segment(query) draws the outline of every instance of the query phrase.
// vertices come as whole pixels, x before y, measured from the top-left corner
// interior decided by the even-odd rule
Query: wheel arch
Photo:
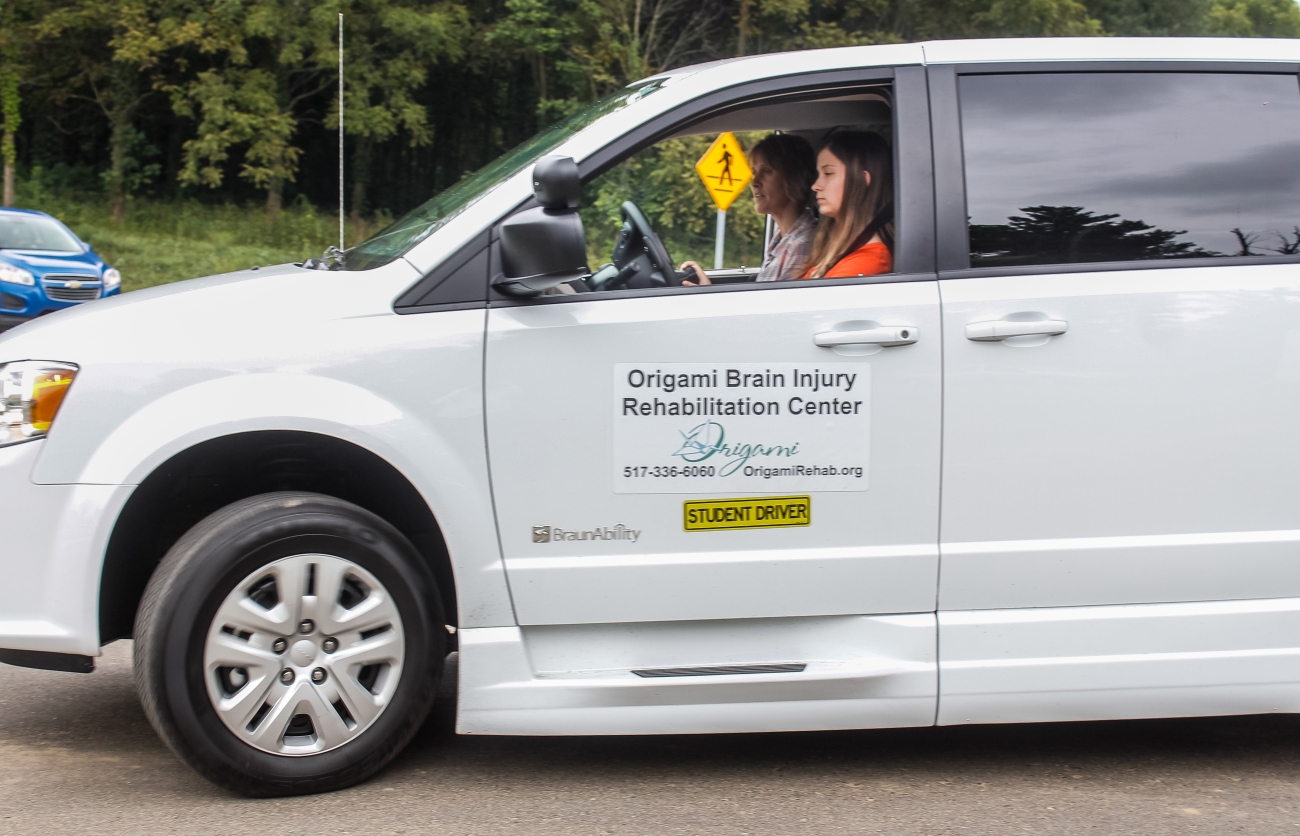
[[[131,635],[137,608],[150,577],[167,551],[191,527],[216,510],[244,498],[274,491],[293,490],[320,493],[351,502],[387,520],[412,542],[436,577],[449,625],[458,625],[454,571],[441,527],[426,500],[407,477],[381,456],[356,444],[327,435],[297,430],[259,430],[210,438],[178,452],[150,472],[133,491],[116,520],[107,545],[99,584],[98,623],[100,644]]]

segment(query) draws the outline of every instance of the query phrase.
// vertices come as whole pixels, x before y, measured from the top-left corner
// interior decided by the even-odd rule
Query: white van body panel
[[[140,444],[124,427],[138,427],[131,417],[178,392],[226,377],[282,373],[346,378],[345,371],[356,352],[379,353],[388,347],[375,339],[385,331],[367,323],[375,318],[396,322],[389,300],[358,293],[342,274],[285,265],[138,291],[45,317],[0,337],[6,355],[45,359],[75,356],[80,367],[76,395],[70,395],[49,435],[49,451],[43,455],[34,478],[39,483],[75,483],[134,484],[147,475],[158,462],[148,461],[150,449],[124,450],[119,459],[105,444]],[[419,277],[400,259],[373,273],[376,285],[395,295]],[[169,417],[191,427],[238,419],[230,410],[243,410],[253,419],[261,408],[256,400],[225,407],[214,423],[201,410],[189,416],[175,410]],[[170,425],[146,428],[152,434],[176,432]],[[369,297],[369,305],[347,304],[349,296]]]
[[[942,694],[938,719],[939,724],[1064,721],[1291,712],[1300,711],[1300,598],[1148,605],[940,612]]]
[[[0,648],[95,656],[99,654],[98,615],[99,568],[115,520],[130,494],[130,487],[99,485],[33,485],[29,476],[46,442],[39,440],[0,448],[0,497],[7,522],[0,557],[6,579],[0,586]]]
[[[1300,274],[1295,265],[1275,264],[962,279],[940,282],[945,318],[945,461],[940,609],[955,610],[1078,606],[1300,597],[1300,446],[1295,444],[1295,416],[1300,413]],[[1070,323],[1067,333],[1030,346],[965,339],[966,324],[1034,311]]]

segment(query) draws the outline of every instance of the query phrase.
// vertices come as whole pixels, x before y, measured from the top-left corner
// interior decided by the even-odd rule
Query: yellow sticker
[[[730,131],[720,135],[696,164],[696,170],[718,209],[725,212],[752,179],[752,173],[740,144]]]
[[[684,529],[690,531],[809,526],[811,522],[811,496],[779,496],[730,499],[690,500],[684,502]]]

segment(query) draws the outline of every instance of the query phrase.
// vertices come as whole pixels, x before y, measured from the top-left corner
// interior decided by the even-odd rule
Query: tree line
[[[0,0],[0,156],[3,162],[3,204],[13,203],[15,178],[37,176],[106,201],[116,219],[126,216],[131,199],[191,196],[214,201],[259,201],[273,220],[287,199],[337,207],[337,15],[344,14],[347,201],[353,214],[405,211],[544,127],[619,86],[665,69],[727,57],[777,51],[942,38],[1021,36],[1300,36],[1300,10],[1294,0]]]

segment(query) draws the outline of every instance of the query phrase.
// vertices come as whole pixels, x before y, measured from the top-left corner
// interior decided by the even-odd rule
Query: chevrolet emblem
[[[71,289],[78,289],[82,287],[82,282],[76,280],[72,280],[65,283],[65,287]]]

